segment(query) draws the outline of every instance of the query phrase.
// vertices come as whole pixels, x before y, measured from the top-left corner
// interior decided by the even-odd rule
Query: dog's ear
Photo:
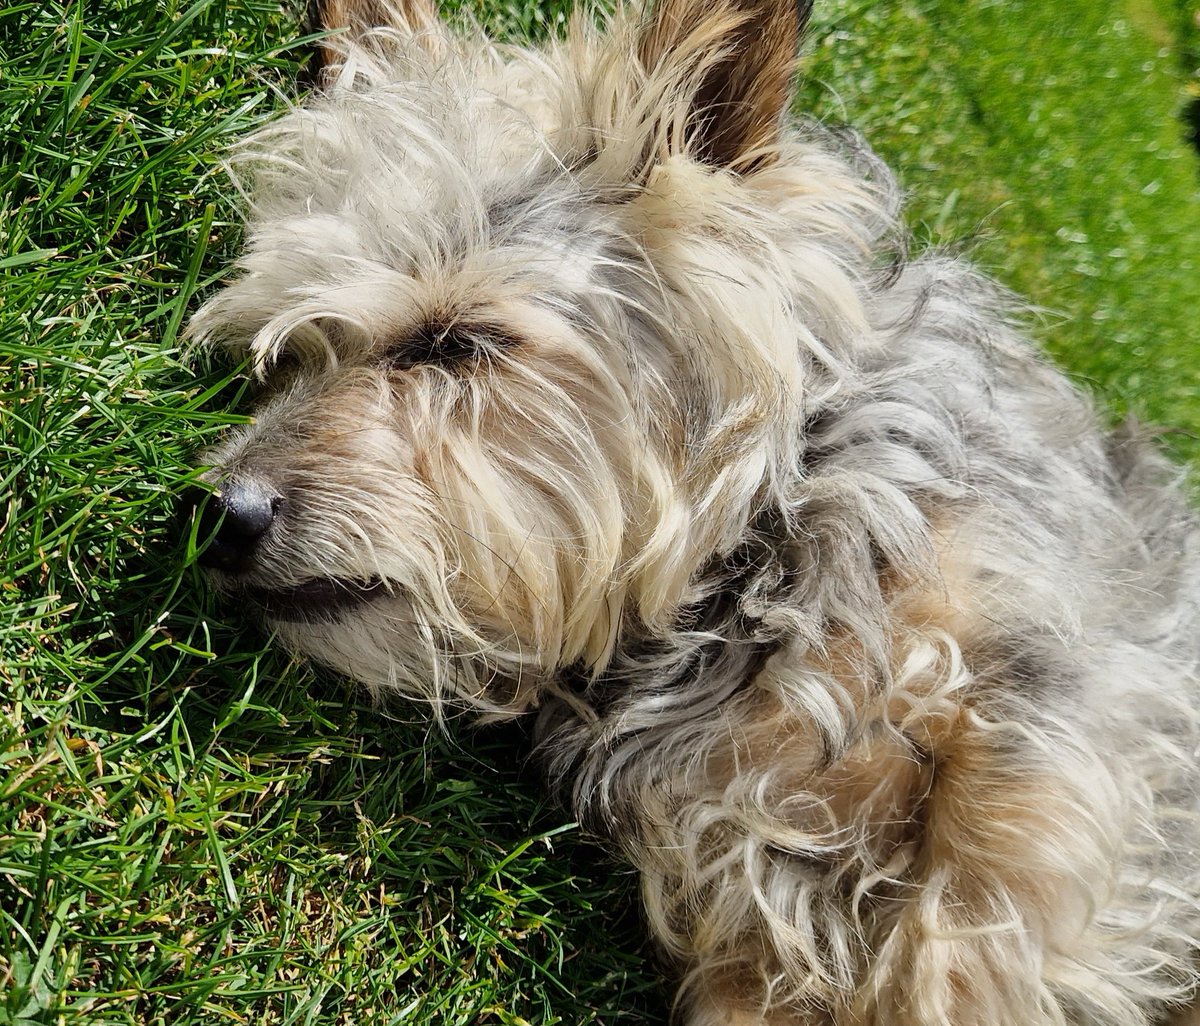
[[[441,34],[441,25],[435,0],[309,0],[306,21],[309,32],[328,32],[332,34],[317,42],[309,69],[310,78],[319,83],[334,75],[344,62],[348,44],[361,42],[374,31],[382,29],[395,31],[421,39],[429,50],[436,50]]]
[[[684,142],[689,153],[706,164],[745,171],[770,159],[770,148],[776,143],[793,94],[793,82],[802,31],[810,15],[811,0],[659,0],[642,31],[638,55],[644,68],[651,74],[662,68],[678,72],[693,68],[700,75],[684,128]]]

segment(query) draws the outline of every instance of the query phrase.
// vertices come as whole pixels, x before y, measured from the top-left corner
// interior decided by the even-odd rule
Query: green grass
[[[1064,366],[1096,389],[1117,413],[1130,411],[1189,433],[1174,440],[1180,455],[1200,458],[1200,329],[1200,214],[1196,153],[1181,145],[1184,74],[1173,5],[1163,0],[1161,11],[1144,0],[1116,4],[956,3],[920,0],[889,4],[848,0],[823,12],[817,60],[808,93],[817,108],[830,111],[829,94],[837,95],[836,109],[870,125],[870,138],[896,168],[914,196],[909,215],[919,238],[946,244],[972,243],[974,257],[1044,309],[1041,338]],[[881,60],[880,41],[890,41]]]
[[[666,998],[638,934],[633,881],[542,802],[519,729],[431,734],[415,712],[370,710],[344,683],[291,662],[204,593],[174,509],[199,451],[244,409],[237,370],[182,349],[178,331],[238,244],[230,197],[217,165],[222,145],[277,111],[295,73],[295,26],[268,0],[48,4],[38,1],[0,6],[0,756],[0,1024],[466,1024],[662,1022]],[[1121,4],[959,3],[955,0],[836,0],[817,9],[803,107],[859,124],[904,175],[917,237],[972,248],[978,259],[1046,310],[1039,329],[1058,360],[1098,388],[1107,403],[1189,431],[1173,438],[1181,455],[1200,459],[1200,377],[1197,158],[1179,143],[1193,10],[1178,0]],[[556,6],[485,11],[505,32],[540,31],[560,13]]]

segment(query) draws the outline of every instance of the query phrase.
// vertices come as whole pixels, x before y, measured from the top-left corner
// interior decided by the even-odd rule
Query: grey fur
[[[278,620],[285,642],[374,688],[496,718],[537,711],[538,750],[551,784],[590,829],[615,841],[642,875],[649,926],[683,977],[679,1006],[688,1026],[1148,1026],[1195,992],[1200,885],[1197,677],[1200,658],[1200,533],[1171,468],[1133,425],[1107,435],[1092,406],[1024,337],[1019,304],[955,257],[906,254],[896,183],[858,136],[805,124],[717,169],[690,158],[707,130],[693,106],[713,68],[764,58],[727,42],[758,2],[708,4],[690,20],[669,0],[652,17],[621,9],[601,32],[586,18],[544,51],[503,51],[431,28],[431,11],[374,3],[394,24],[331,41],[326,93],[248,142],[250,239],[239,277],[197,315],[192,332],[252,356],[269,389],[256,422],[211,454],[216,482],[247,475],[270,482],[286,502],[243,573],[218,575],[220,586],[244,595],[347,592],[336,614]]]

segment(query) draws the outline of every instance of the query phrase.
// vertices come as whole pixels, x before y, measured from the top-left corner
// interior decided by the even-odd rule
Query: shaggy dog
[[[316,94],[241,145],[233,162],[247,180],[248,238],[236,278],[196,314],[192,334],[251,360],[266,390],[254,420],[210,455],[219,521],[203,558],[221,588],[258,609],[288,645],[387,694],[493,718],[532,714],[549,782],[589,830],[620,849],[641,875],[647,923],[680,974],[679,1019],[688,1026],[1146,1026],[1185,1006],[1198,981],[1193,956],[1200,932],[1197,718],[1200,647],[1200,536],[1167,464],[1130,429],[1104,434],[1090,405],[1023,337],[1007,297],[960,260],[904,254],[895,181],[855,134],[785,122],[804,11],[789,0],[662,0],[655,9],[575,18],[564,38],[524,50],[450,32],[424,0],[325,0]]]

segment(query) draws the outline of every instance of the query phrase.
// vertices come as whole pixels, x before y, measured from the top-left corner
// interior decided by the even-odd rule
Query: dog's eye
[[[449,368],[474,364],[516,344],[516,340],[510,333],[494,325],[429,322],[418,327],[387,348],[384,362],[389,368],[406,371],[425,364]]]

